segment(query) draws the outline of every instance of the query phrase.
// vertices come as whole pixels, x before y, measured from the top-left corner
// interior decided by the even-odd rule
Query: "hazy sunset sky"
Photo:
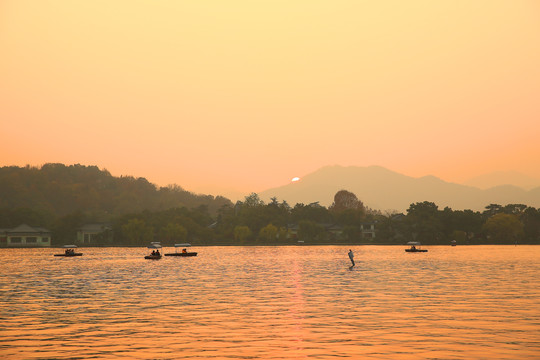
[[[540,1],[474,1],[346,1],[288,0],[98,1],[0,0],[0,166],[53,163],[96,165],[116,175],[141,176],[158,185],[177,184],[190,191],[217,194],[236,190],[247,193],[282,185],[327,165],[379,165],[410,176],[434,175],[448,181],[461,181],[491,171],[514,170],[540,179]]]

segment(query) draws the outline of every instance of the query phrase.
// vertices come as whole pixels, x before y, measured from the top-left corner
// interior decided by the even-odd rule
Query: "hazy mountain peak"
[[[540,206],[540,192],[528,192],[512,186],[503,186],[495,189],[483,190],[474,187],[447,182],[441,179],[431,175],[415,178],[392,171],[380,166],[369,166],[365,167],[332,165],[323,167],[303,177],[301,181],[264,191],[259,194],[262,200],[267,201],[274,196],[280,201],[285,200],[290,204],[319,202],[322,206],[330,206],[337,191],[346,190],[353,192],[366,206],[376,209],[405,211],[412,203],[426,201],[434,202],[440,208],[449,207],[456,210],[464,209],[483,210],[489,203],[499,203],[505,205],[509,203],[519,203],[536,207]]]
[[[434,182],[447,182],[435,176],[431,175],[428,175],[417,178],[420,180]]]
[[[504,185],[513,185],[524,189],[529,190],[540,186],[540,179],[529,176],[516,171],[497,171],[478,176],[470,179],[462,183],[465,185],[473,186],[482,189],[487,189]]]

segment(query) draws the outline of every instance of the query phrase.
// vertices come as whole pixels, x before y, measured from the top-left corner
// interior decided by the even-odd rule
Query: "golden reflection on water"
[[[319,359],[350,358],[373,359],[540,359],[540,246],[432,246],[428,253],[408,254],[399,246],[354,246],[356,267],[349,271],[348,246],[303,246],[299,247],[202,247],[195,258],[165,257],[157,261],[144,260],[145,248],[84,248],[82,258],[56,258],[51,255],[58,249],[1,249],[0,257],[2,263],[0,317],[0,359],[52,359]]]

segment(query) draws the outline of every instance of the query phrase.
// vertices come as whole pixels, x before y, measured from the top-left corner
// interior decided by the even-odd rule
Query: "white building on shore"
[[[26,224],[22,224],[12,229],[0,229],[0,247],[51,247],[51,232],[45,228],[37,227],[32,227]]]

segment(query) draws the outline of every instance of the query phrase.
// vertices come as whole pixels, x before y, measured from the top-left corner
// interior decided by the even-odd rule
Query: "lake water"
[[[352,270],[347,254],[349,246],[301,246],[295,247],[210,247],[192,248],[200,254],[193,258],[165,257],[160,260],[144,260],[146,248],[82,248],[83,256],[72,258],[52,257],[59,249],[0,249],[0,359],[338,359],[540,359],[540,246],[430,246],[428,253],[404,253],[404,246],[352,246],[357,264]]]

